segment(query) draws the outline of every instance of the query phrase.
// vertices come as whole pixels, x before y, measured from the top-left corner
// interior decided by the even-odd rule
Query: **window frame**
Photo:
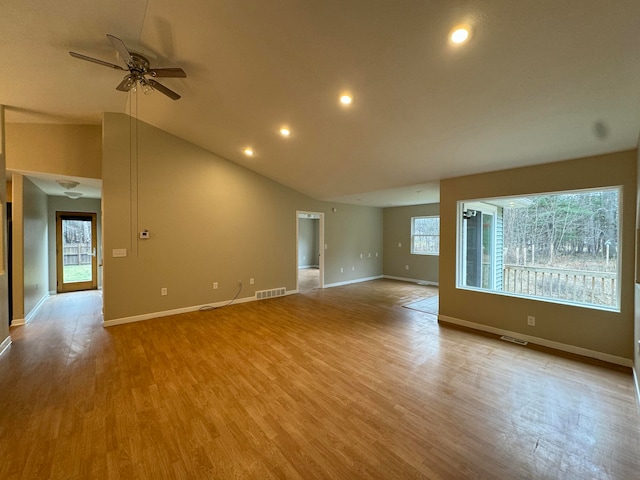
[[[421,216],[415,216],[411,217],[411,247],[410,252],[412,255],[433,256],[440,256],[440,215],[423,215]],[[438,227],[438,235],[431,235],[415,234],[415,221],[420,219],[437,219]],[[434,237],[438,240],[436,242],[437,248],[437,253],[429,252],[419,252],[415,251],[415,237]]]
[[[622,268],[623,236],[623,185],[611,185],[598,187],[530,193],[523,193],[518,195],[500,196],[458,200],[456,207],[456,289],[466,290],[524,299],[606,311],[621,312]],[[465,285],[465,276],[466,248],[462,249],[466,243],[463,225],[463,211],[471,205],[488,204],[492,201],[499,201],[503,202],[526,197],[536,197],[548,195],[580,194],[581,193],[611,191],[616,190],[618,194],[618,231],[616,263],[616,283],[615,306],[600,305],[551,297],[546,297],[473,286]]]

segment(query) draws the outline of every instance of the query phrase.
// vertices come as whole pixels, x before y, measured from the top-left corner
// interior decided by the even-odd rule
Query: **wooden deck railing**
[[[508,292],[589,304],[607,306],[616,306],[618,297],[617,290],[617,274],[613,272],[600,272],[514,265],[504,265],[503,291]]]

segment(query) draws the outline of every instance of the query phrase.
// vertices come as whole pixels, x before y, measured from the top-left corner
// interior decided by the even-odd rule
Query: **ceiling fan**
[[[124,68],[119,65],[111,63],[74,52],[69,52],[71,56],[77,58],[109,67],[115,69],[129,72],[115,89],[126,92],[135,90],[138,83],[145,93],[150,93],[155,89],[174,100],[181,98],[180,95],[153,79],[156,77],[163,77],[167,78],[172,77],[186,78],[186,73],[180,68],[150,68],[149,60],[140,54],[129,51],[123,41],[117,37],[107,34],[107,36],[113,46],[118,52],[121,59],[125,62],[127,67]]]

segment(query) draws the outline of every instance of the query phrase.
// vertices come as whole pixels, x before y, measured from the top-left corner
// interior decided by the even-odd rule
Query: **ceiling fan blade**
[[[72,57],[80,59],[109,67],[120,70],[126,70],[118,65],[114,64],[101,60],[90,57],[74,52],[69,51],[69,53]]]
[[[148,69],[146,73],[154,77],[173,77],[186,78],[186,73],[180,68],[156,68],[152,69]]]
[[[148,84],[152,86],[155,89],[164,94],[170,98],[174,100],[177,100],[182,97],[180,95],[161,84],[151,79],[147,79]]]
[[[118,52],[125,63],[130,66],[132,63],[132,59],[130,53],[127,48],[123,41],[117,37],[113,36],[114,35],[107,34],[108,39],[109,39],[113,46]]]
[[[116,87],[116,91],[117,90],[125,92],[129,92],[134,82],[132,80],[131,75],[126,75],[128,76],[125,76],[121,83]]]

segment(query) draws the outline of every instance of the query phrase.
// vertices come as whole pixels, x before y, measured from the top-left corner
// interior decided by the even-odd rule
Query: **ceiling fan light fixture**
[[[123,85],[123,87],[127,90],[131,90],[135,85],[135,80],[132,75],[128,75],[125,79]]]
[[[152,85],[143,78],[140,81],[140,83],[142,90],[145,95],[149,95],[153,93],[154,91]]]
[[[138,84],[146,96],[156,90],[174,100],[178,100],[181,96],[172,90],[162,84],[147,77],[183,78],[187,77],[186,73],[180,67],[156,68],[150,68],[149,60],[140,54],[134,52],[130,52],[122,40],[113,35],[107,34],[108,39],[116,50],[121,60],[126,64],[126,69],[119,65],[115,64],[74,52],[68,52],[72,57],[108,67],[118,70],[129,72],[116,88],[116,90],[126,92],[137,92]]]
[[[70,190],[76,188],[79,184],[80,183],[75,181],[69,180],[58,180],[56,181],[63,189],[68,190]]]

